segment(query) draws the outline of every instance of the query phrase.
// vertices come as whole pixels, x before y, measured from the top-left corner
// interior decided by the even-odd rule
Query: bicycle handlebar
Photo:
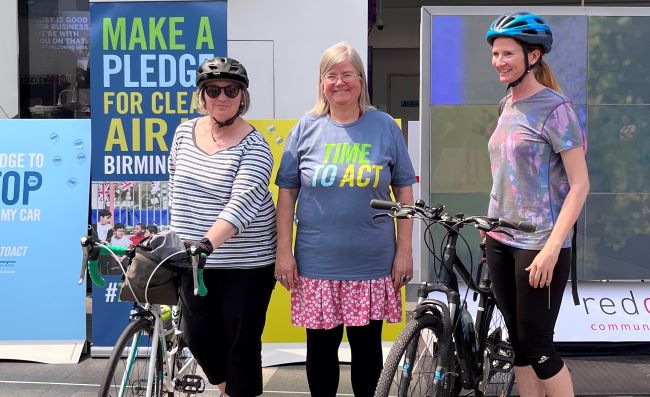
[[[397,202],[388,201],[382,200],[374,199],[370,201],[370,206],[373,208],[383,210],[392,210],[400,207],[402,205],[401,204]]]
[[[80,276],[78,283],[80,285],[83,283],[87,268],[93,284],[101,288],[105,287],[106,283],[99,269],[98,259],[100,255],[120,256],[125,255],[133,257],[135,253],[133,249],[121,246],[108,246],[100,243],[91,237],[81,237],[81,243],[83,255]],[[208,293],[207,288],[204,283],[203,273],[206,254],[201,252],[196,246],[192,245],[186,251],[190,257],[192,265],[194,288],[194,295],[204,296]]]
[[[102,288],[106,285],[106,281],[102,276],[99,269],[98,259],[101,254],[108,255],[112,253],[116,255],[127,255],[129,250],[125,247],[121,246],[108,246],[100,244],[90,237],[81,237],[81,243],[83,254],[80,276],[77,284],[81,285],[85,279],[86,269],[88,269],[93,284]]]
[[[206,257],[206,253],[198,253],[200,252],[197,246],[193,245],[187,250],[191,259],[193,274],[194,291],[194,295],[205,296],[207,293],[207,288],[204,283],[203,274],[203,266],[200,266],[201,259]]]
[[[499,218],[498,221],[500,226],[508,228],[517,230],[528,233],[533,233],[536,229],[536,225],[531,222],[527,221],[520,221],[515,223],[503,218]]]
[[[528,221],[513,221],[502,218],[494,218],[483,216],[476,216],[464,217],[462,214],[453,216],[441,213],[445,206],[439,205],[432,207],[426,206],[422,200],[418,200],[414,205],[407,205],[397,202],[373,199],[369,202],[371,207],[377,209],[394,211],[394,214],[378,214],[375,216],[388,216],[401,219],[407,218],[411,218],[418,215],[428,220],[452,224],[465,224],[474,223],[475,227],[484,231],[492,231],[500,227],[512,229],[528,233],[535,232],[536,225]]]

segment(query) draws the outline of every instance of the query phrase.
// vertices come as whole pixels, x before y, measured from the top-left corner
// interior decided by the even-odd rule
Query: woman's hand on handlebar
[[[296,261],[294,255],[290,252],[278,251],[276,255],[275,274],[276,280],[281,283],[284,288],[290,291],[295,288],[298,281],[298,274]]]
[[[190,240],[184,240],[183,242],[187,250],[193,245],[200,251],[196,254],[199,254],[203,253],[207,255],[211,255],[214,250],[213,246],[209,239],[204,238],[198,241]]]
[[[413,275],[413,260],[412,251],[408,252],[402,251],[398,249],[398,250],[393,261],[393,266],[391,275],[394,288],[398,290],[405,285],[412,279]]]

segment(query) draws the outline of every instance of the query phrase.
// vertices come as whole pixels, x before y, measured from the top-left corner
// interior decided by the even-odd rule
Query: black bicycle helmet
[[[217,80],[229,80],[241,84],[246,90],[249,86],[249,79],[245,68],[240,62],[232,58],[218,57],[204,61],[197,70],[196,79],[196,86],[200,90],[206,82]],[[234,116],[224,121],[220,121],[210,115],[219,128],[231,125],[242,113],[245,104],[242,101],[238,110]]]
[[[197,71],[196,78],[196,86],[199,88],[209,81],[216,80],[230,80],[242,84],[245,88],[249,88],[249,79],[245,68],[240,62],[232,58],[217,57],[215,58],[209,59],[201,64]]]

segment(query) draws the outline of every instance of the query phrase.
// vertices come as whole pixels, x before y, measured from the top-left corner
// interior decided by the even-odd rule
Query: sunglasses
[[[221,87],[214,85],[210,85],[205,88],[206,95],[211,98],[216,98],[221,95],[222,90],[228,98],[236,98],[240,91],[240,87],[235,85],[229,85],[225,87]]]

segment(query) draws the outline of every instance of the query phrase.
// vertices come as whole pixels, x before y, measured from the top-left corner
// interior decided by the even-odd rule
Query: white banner
[[[564,292],[562,305],[555,329],[554,341],[559,342],[644,342],[650,341],[650,289],[647,282],[580,282],[578,288],[580,306],[574,305],[571,293],[571,286],[568,282]],[[477,303],[472,301],[472,291],[467,296],[468,309],[475,319],[476,307]],[[465,296],[466,286],[460,285],[461,297]],[[435,296],[440,299],[440,295]]]
[[[580,282],[578,290],[580,305],[575,307],[571,294],[571,287],[568,283],[564,295],[561,310],[556,324],[555,341],[562,342],[597,341],[605,342],[650,341],[650,290],[648,283],[638,282]]]

